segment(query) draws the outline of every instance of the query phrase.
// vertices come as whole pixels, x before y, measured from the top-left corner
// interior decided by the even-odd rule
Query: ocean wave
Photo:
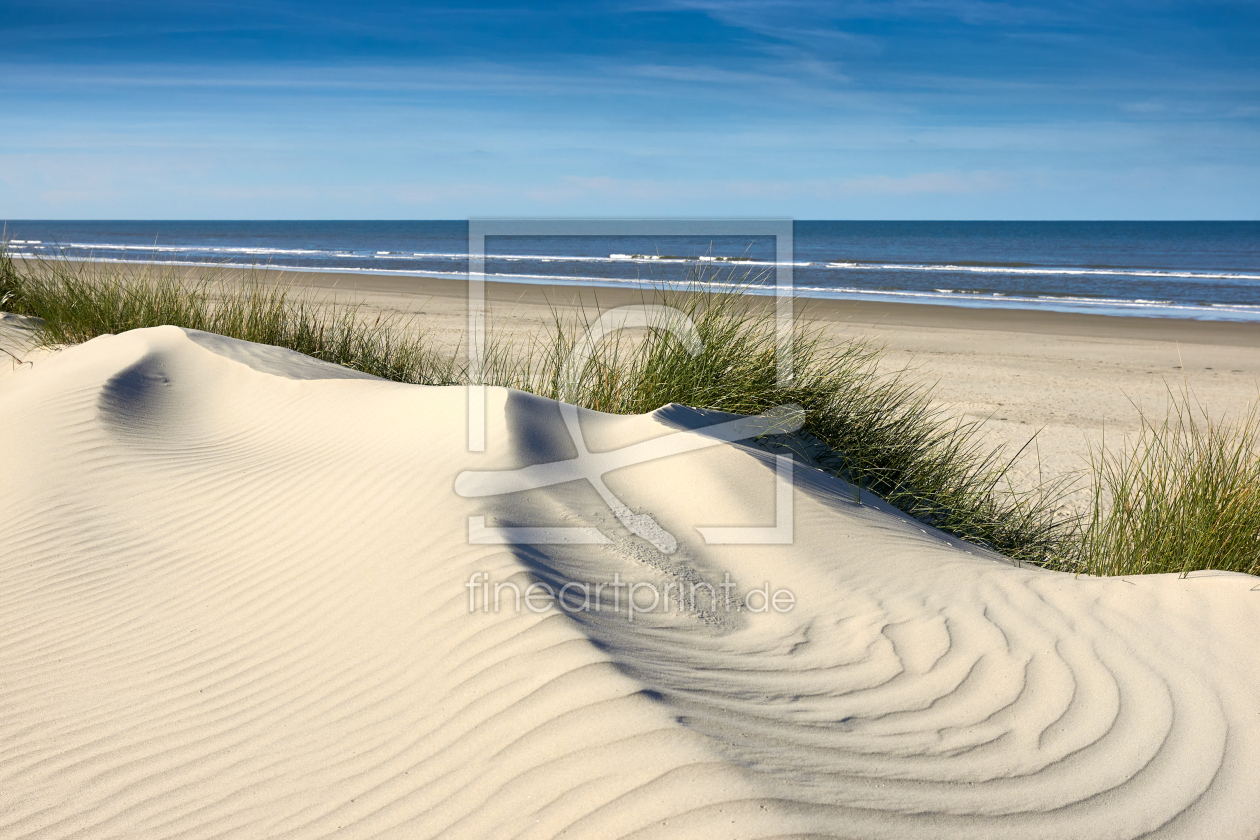
[[[407,251],[288,248],[277,248],[257,246],[210,246],[72,242],[60,245],[45,245],[50,249],[101,251],[111,250],[162,253],[182,253],[193,255],[212,253],[254,255],[304,255],[334,258],[364,258],[468,260],[471,255],[465,252],[411,252]],[[593,255],[533,254],[502,254],[488,253],[480,255],[487,261],[499,260],[553,262],[588,262],[605,263],[629,261],[659,263],[703,263],[710,262],[762,266],[790,265],[796,267],[809,267],[813,262],[780,262],[750,259],[741,256],[612,254],[605,256]],[[11,244],[42,244],[37,241],[12,240]]]
[[[1228,273],[1142,269],[1064,267],[1046,267],[1024,268],[1010,266],[980,265],[961,263],[936,264],[920,263],[905,264],[893,263],[870,263],[846,261],[826,263],[826,268],[841,269],[989,274],[994,275],[1069,276],[1097,276],[1114,277],[1121,276],[1178,279],[1219,280],[1245,280],[1260,281],[1260,274]]]
[[[296,255],[319,255],[340,256],[345,253],[320,249],[278,248],[243,246],[224,247],[220,246],[187,246],[141,245],[106,243],[69,243],[61,246],[45,246],[49,248],[59,247],[63,249],[168,253],[185,253],[189,254],[210,253],[257,255],[279,254]],[[348,256],[358,256],[354,254],[344,254]]]
[[[917,303],[987,308],[1018,308],[1201,319],[1260,320],[1260,304],[1217,302],[1179,302],[1165,298],[1130,298],[1003,291],[999,289],[934,288],[929,290],[873,289],[850,286],[799,284],[792,287],[792,294],[815,298]],[[486,270],[484,277],[493,281],[573,286],[580,285],[685,288],[693,284],[689,279],[670,281],[663,278],[618,277]],[[422,277],[462,280],[469,276],[463,266],[451,266],[451,271],[438,268],[371,267],[344,263],[338,266],[257,264],[236,266],[298,272],[331,272]],[[99,262],[218,267],[225,263],[204,259],[126,259],[122,255],[143,252],[171,255],[182,253],[194,256],[193,249],[171,246],[141,246],[104,243],[72,243],[75,248],[120,251],[119,258],[99,257]],[[1115,275],[1122,274],[1168,278],[1221,279],[1260,279],[1260,275],[1140,271],[1103,271],[1096,269],[1049,269],[1019,273]],[[306,249],[220,248],[195,249],[201,253],[235,253],[252,256],[319,255],[352,258],[363,254]],[[612,257],[557,258],[526,255],[486,255],[487,267],[498,261],[525,261],[537,263],[597,262],[612,261]],[[755,294],[775,294],[775,287],[769,283],[726,282],[710,279],[702,284],[717,290],[735,290]],[[442,257],[463,261],[467,255],[451,254],[384,252],[372,256],[390,260]],[[75,259],[63,253],[32,254],[28,249],[41,244],[23,240],[24,249],[12,252],[15,257]],[[913,264],[880,264],[887,269],[914,268]],[[943,271],[947,266],[924,266]]]
[[[854,260],[818,262],[808,261],[779,262],[738,256],[704,255],[659,255],[612,253],[608,255],[496,254],[479,255],[488,263],[498,261],[552,263],[629,263],[691,265],[701,264],[764,268],[790,267],[799,268],[819,268],[843,271],[884,271],[999,276],[1056,277],[1125,277],[1173,280],[1253,282],[1260,281],[1259,273],[1094,266],[1038,266],[1027,263],[1002,263],[963,261],[944,263],[906,263]],[[404,261],[418,259],[466,262],[471,256],[463,252],[351,251],[343,249],[281,248],[255,246],[202,246],[73,242],[59,247],[63,249],[197,255],[212,254],[251,256],[299,256],[339,260],[368,259]],[[38,245],[45,250],[57,247],[35,240],[11,240],[10,245]]]
[[[1170,317],[1212,318],[1224,313],[1246,315],[1248,320],[1260,317],[1260,306],[1247,304],[1223,303],[1189,303],[1166,300],[1041,294],[1037,295],[1025,295],[996,292],[941,290],[924,291],[883,289],[875,290],[852,287],[827,287],[795,286],[794,292],[811,297],[833,297],[897,301],[902,300],[913,303],[942,303],[948,305],[988,305],[993,307],[1038,309],[1047,308],[1077,311],[1118,310],[1148,311],[1152,316],[1168,312]]]

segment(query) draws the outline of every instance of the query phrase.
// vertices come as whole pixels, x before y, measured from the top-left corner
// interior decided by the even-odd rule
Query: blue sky
[[[1249,3],[1114,2],[1014,3],[965,0],[854,2],[631,0],[627,2],[438,4],[294,2],[15,2],[0,2],[0,217],[17,218],[461,218],[472,216],[759,216],[867,219],[1258,219],[1260,208],[1260,5]]]

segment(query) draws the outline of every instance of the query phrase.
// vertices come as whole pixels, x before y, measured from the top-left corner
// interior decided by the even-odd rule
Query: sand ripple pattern
[[[798,467],[792,545],[706,546],[695,526],[764,523],[773,516],[773,469],[764,453],[728,444],[617,471],[607,483],[635,512],[649,512],[680,541],[679,553],[666,558],[624,531],[593,489],[572,484],[506,497],[462,499],[452,489],[461,470],[511,468],[573,456],[555,404],[507,391],[492,392],[487,453],[465,452],[465,392],[385,383],[283,352],[167,327],[95,340],[0,379],[0,838],[431,837],[1257,838],[1260,834],[1260,590],[1239,574],[1096,581],[1013,567],[928,531],[822,475]],[[732,575],[739,603],[765,581],[796,593],[791,613],[688,609],[660,614],[469,611],[467,581],[473,572],[525,585],[624,579],[690,581]],[[470,515],[501,524],[582,522],[610,534],[609,546],[518,547],[468,544]],[[611,449],[703,423],[700,415],[675,407],[642,418],[582,417],[593,449]]]

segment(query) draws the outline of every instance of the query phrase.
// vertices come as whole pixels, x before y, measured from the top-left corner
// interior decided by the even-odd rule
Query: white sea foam
[[[1141,269],[1101,268],[975,266],[952,264],[862,263],[850,262],[833,262],[825,264],[827,268],[850,270],[872,270],[984,274],[993,275],[1068,276],[1098,276],[1102,277],[1121,276],[1181,279],[1216,280],[1260,280],[1260,274]]]
[[[780,262],[732,256],[709,255],[683,256],[614,253],[609,255],[503,254],[483,254],[486,260],[561,262],[681,264],[714,263],[765,268],[781,266],[816,267],[847,271],[893,271],[987,275],[994,276],[1030,276],[1133,277],[1161,279],[1260,281],[1260,273],[1162,269],[1053,266],[1019,266],[837,261],[818,263],[807,261]],[[88,243],[73,242],[63,246],[68,249],[101,251],[113,250],[161,253],[267,255],[295,255],[344,259],[365,258],[467,260],[470,254],[462,252],[408,252],[378,251],[368,254],[340,249],[281,248],[254,246],[179,246],[152,244]],[[43,244],[38,240],[11,240],[11,244]]]
[[[211,253],[255,255],[331,255],[340,256],[342,252],[316,249],[255,247],[251,246],[177,246],[150,244],[143,245],[108,243],[83,243],[71,242],[62,247],[69,249],[96,251],[122,251],[196,254]]]

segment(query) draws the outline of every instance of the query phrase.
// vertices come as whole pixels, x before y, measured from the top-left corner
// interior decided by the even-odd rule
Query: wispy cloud
[[[46,0],[22,5],[1,18],[0,215],[303,215],[460,215],[473,212],[712,213],[1006,217],[1096,213],[1143,215],[1180,195],[1186,207],[1220,206],[1214,215],[1260,213],[1255,147],[1260,143],[1260,9],[1244,4],[1038,2],[983,0],[597,0],[588,3],[542,4],[497,0],[493,11],[457,5],[280,0],[276,3]]]

